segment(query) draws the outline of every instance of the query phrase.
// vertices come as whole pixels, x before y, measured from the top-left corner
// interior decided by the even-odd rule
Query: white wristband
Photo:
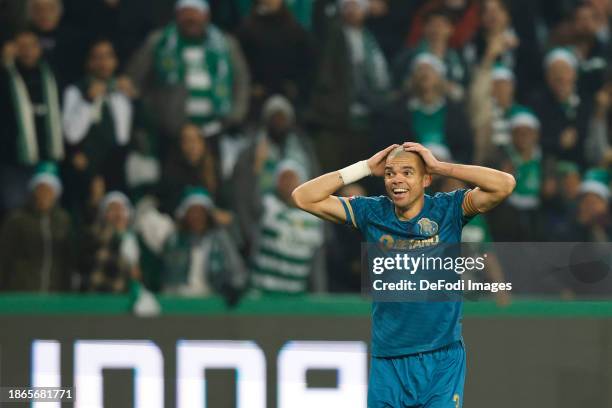
[[[345,185],[353,183],[363,178],[372,175],[371,170],[368,165],[366,159],[353,164],[338,171]]]

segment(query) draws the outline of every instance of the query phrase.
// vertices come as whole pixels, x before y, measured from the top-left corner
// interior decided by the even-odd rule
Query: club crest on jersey
[[[417,224],[419,225],[420,229],[420,233],[425,236],[433,236],[437,234],[438,232],[438,224],[434,221],[433,221],[428,218],[423,218],[419,220]]]

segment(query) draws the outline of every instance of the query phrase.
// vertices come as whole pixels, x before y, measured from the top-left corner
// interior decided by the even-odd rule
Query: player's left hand
[[[437,174],[443,163],[436,159],[430,150],[418,143],[412,142],[406,142],[401,146],[405,149],[403,150],[418,153],[423,159],[426,166],[426,171],[431,174]]]

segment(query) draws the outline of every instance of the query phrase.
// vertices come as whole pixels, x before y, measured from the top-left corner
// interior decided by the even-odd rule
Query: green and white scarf
[[[204,269],[200,272],[207,285],[214,289],[218,289],[218,281],[227,270],[222,244],[220,239],[216,239],[214,232],[204,237],[193,237],[188,234],[182,232],[178,232],[171,236],[165,245],[163,255],[164,265],[163,280],[165,286],[172,287],[189,284],[190,277],[192,248],[196,246],[199,250],[203,251],[204,261]]]
[[[232,103],[233,70],[230,54],[229,45],[223,33],[212,24],[208,28],[204,40],[191,41],[182,37],[174,23],[166,27],[154,52],[155,68],[159,82],[163,85],[171,85],[184,84],[188,90],[189,96],[186,105],[187,114],[190,120],[199,125],[203,125],[221,116],[227,115],[231,111]],[[190,48],[202,50],[203,59],[194,64],[186,60],[185,51],[189,52]],[[188,79],[197,76],[198,81]]]
[[[20,163],[27,165],[35,165],[40,159],[34,108],[26,85],[20,73],[12,63],[6,66],[8,72],[12,99],[15,109],[18,128],[18,159]],[[62,160],[64,156],[61,121],[60,106],[57,84],[53,74],[45,62],[41,62],[40,71],[42,82],[44,103],[47,108],[47,112],[45,116],[45,137],[50,158],[57,161]]]

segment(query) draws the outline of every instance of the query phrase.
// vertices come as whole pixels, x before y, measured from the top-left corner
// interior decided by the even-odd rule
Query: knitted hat
[[[205,0],[180,0],[176,3],[175,10],[178,10],[177,11],[184,8],[192,8],[204,13],[209,11],[209,5],[207,1]]]
[[[41,162],[37,167],[34,174],[30,180],[29,185],[29,189],[32,191],[40,184],[44,183],[52,187],[57,196],[61,195],[62,191],[62,184],[58,172],[57,166],[52,162]]]
[[[540,122],[536,115],[529,109],[522,107],[524,108],[517,109],[512,113],[509,119],[511,130],[517,127],[524,126],[529,127],[536,130],[540,130]]]
[[[610,191],[609,184],[610,176],[607,170],[599,168],[594,168],[587,171],[581,184],[579,190],[581,194],[592,193],[598,195],[606,201],[610,199]]]
[[[507,67],[501,64],[496,64],[493,68],[491,72],[492,81],[493,80],[505,80],[509,81],[514,82],[515,78],[513,71]]]
[[[119,191],[111,191],[105,195],[103,199],[100,204],[99,213],[102,217],[105,214],[108,208],[111,203],[120,203],[126,210],[128,218],[131,218],[133,211],[131,203],[128,197],[123,193]]]
[[[267,122],[273,114],[280,112],[288,116],[292,123],[295,118],[295,112],[293,107],[290,101],[286,97],[277,94],[272,96],[267,99],[263,107],[263,119]]]
[[[570,65],[573,69],[577,69],[578,65],[578,61],[574,53],[570,49],[564,48],[555,48],[548,53],[545,58],[544,64],[547,69],[550,65],[557,61],[563,61]]]
[[[431,66],[440,76],[444,77],[447,71],[445,63],[441,59],[435,55],[430,53],[421,53],[416,56],[413,62],[412,67],[413,73],[419,65],[425,64]]]
[[[189,208],[193,206],[198,205],[202,206],[209,210],[213,209],[215,207],[209,192],[205,188],[201,187],[187,187],[184,191],[181,202],[175,211],[175,218],[183,218]]]

